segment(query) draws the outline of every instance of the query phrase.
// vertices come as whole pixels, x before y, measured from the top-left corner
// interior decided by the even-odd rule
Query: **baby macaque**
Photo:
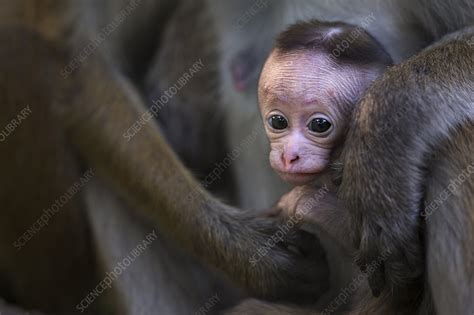
[[[282,33],[278,38],[275,47],[268,58],[261,73],[258,89],[259,104],[267,135],[271,145],[270,162],[273,169],[286,181],[297,186],[307,184],[321,178],[322,174],[334,160],[343,141],[355,105],[364,92],[371,84],[393,61],[377,41],[362,28],[339,22],[322,22],[313,20],[295,24]]]
[[[332,245],[326,247],[328,256],[336,257],[330,267],[335,269],[334,274],[344,274],[351,269],[352,259],[347,259],[346,264],[339,262],[346,261],[340,257],[350,257],[356,250],[348,232],[351,226],[349,213],[337,198],[337,186],[330,178],[328,168],[338,158],[357,102],[374,80],[392,64],[392,59],[379,43],[362,28],[339,22],[322,22],[314,20],[293,25],[280,35],[262,70],[258,88],[258,94],[261,113],[271,148],[269,159],[272,167],[283,179],[297,187],[281,198],[275,209],[274,215],[283,214],[288,217],[301,217],[302,229],[318,234],[322,230]],[[342,275],[339,283],[344,286],[346,279]]]

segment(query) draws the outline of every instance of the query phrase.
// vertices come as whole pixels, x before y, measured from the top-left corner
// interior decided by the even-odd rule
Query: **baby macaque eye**
[[[321,117],[317,117],[317,118],[312,119],[308,125],[308,129],[313,132],[318,133],[323,133],[327,131],[331,128],[332,124],[326,119]]]
[[[281,115],[274,115],[270,117],[268,121],[270,126],[274,129],[278,130],[282,130],[287,128],[288,126],[288,122],[286,118]]]

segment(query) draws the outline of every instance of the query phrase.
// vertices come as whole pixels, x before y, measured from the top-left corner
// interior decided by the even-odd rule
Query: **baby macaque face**
[[[329,166],[331,153],[341,140],[347,127],[348,115],[344,105],[344,93],[351,94],[351,89],[356,88],[349,83],[354,81],[354,74],[352,70],[334,66],[327,57],[310,52],[302,51],[280,54],[275,49],[269,57],[263,69],[259,83],[259,103],[267,135],[271,145],[270,160],[271,166],[284,180],[296,185],[302,185],[312,181]]]

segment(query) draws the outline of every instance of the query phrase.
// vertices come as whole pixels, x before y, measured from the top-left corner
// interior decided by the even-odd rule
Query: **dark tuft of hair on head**
[[[296,23],[292,25],[280,34],[277,39],[275,47],[279,52],[283,54],[296,51],[313,51],[326,54],[334,60],[348,63],[367,64],[374,62],[392,65],[392,59],[379,42],[361,27],[341,22],[324,22],[316,20],[310,20]]]

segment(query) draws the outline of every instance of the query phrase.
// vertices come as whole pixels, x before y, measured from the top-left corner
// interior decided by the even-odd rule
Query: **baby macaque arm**
[[[351,242],[349,230],[350,226],[349,214],[347,210],[337,198],[335,193],[329,189],[327,185],[320,187],[312,185],[306,185],[297,187],[282,197],[278,203],[277,208],[280,214],[294,219],[304,229],[310,230],[318,229],[323,231],[333,238],[341,246],[350,253],[355,250]]]

